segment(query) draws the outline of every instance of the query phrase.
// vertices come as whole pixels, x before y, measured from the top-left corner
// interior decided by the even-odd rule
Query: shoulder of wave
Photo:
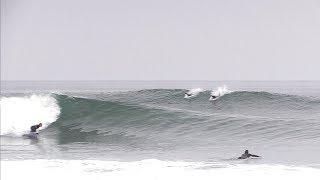
[[[261,91],[250,91],[242,90],[239,90],[235,91],[231,91],[225,94],[226,95],[260,95],[271,98],[292,98],[301,101],[319,102],[318,103],[320,102],[320,97],[310,96],[304,95],[288,94],[275,92]]]

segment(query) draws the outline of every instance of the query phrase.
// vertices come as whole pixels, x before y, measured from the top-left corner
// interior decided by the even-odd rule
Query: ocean
[[[100,179],[268,179],[272,178],[309,179],[319,179],[320,172],[320,81],[147,81],[127,81],[23,82],[2,81],[1,89],[1,179],[43,178],[48,179],[66,178],[85,179],[91,178]],[[29,139],[22,136],[30,131],[30,126],[43,122],[38,139]],[[260,158],[236,159],[247,149],[251,153],[261,156]],[[184,93],[191,94],[190,98]],[[212,99],[212,95],[219,97]]]

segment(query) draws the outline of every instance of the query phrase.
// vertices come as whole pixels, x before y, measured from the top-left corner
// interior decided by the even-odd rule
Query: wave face
[[[208,158],[209,153],[214,156],[221,156],[221,153],[227,154],[242,150],[247,147],[255,147],[262,151],[267,147],[277,149],[295,144],[309,143],[310,147],[320,140],[320,99],[302,96],[251,91],[237,91],[226,93],[214,101],[209,101],[212,91],[205,91],[200,93],[195,97],[187,99],[183,97],[188,90],[182,89],[152,89],[136,91],[101,93],[83,93],[16,95],[9,95],[1,98],[1,135],[20,135],[28,130],[32,124],[36,124],[40,121],[46,125],[41,132],[43,138],[52,139],[60,146],[71,144],[92,143],[103,149],[108,147],[110,154],[122,152],[129,154],[136,151],[159,155],[164,152],[169,156],[188,157],[191,151],[197,150],[199,154],[194,156]]]
[[[172,90],[155,89],[138,91],[100,94],[81,94],[77,96],[53,94],[49,95],[30,95],[18,97],[3,97],[1,100],[1,117],[3,125],[1,131],[1,135],[8,134],[20,135],[29,130],[29,125],[39,123],[40,121],[47,125],[51,124],[49,130],[55,128],[66,128],[67,132],[77,129],[83,133],[94,132],[102,134],[113,134],[131,136],[142,136],[148,134],[159,134],[169,131],[174,131],[172,135],[181,133],[186,134],[186,129],[192,133],[201,130],[207,133],[211,131],[209,127],[213,127],[226,133],[230,132],[228,128],[238,128],[234,133],[245,133],[246,128],[239,128],[244,126],[248,126],[257,127],[252,132],[259,132],[264,125],[266,130],[273,124],[278,124],[277,128],[282,128],[282,126],[296,125],[298,124],[305,125],[316,122],[320,116],[320,100],[307,97],[278,94],[274,94],[266,92],[250,92],[242,91],[226,94],[217,101],[213,102],[208,101],[211,92],[207,91],[194,98],[190,99],[183,99],[185,90],[178,89]]]

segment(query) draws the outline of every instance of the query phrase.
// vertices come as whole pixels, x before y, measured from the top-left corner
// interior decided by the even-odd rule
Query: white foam
[[[203,89],[199,88],[194,88],[196,89],[192,89],[187,92],[187,94],[188,94],[190,95],[185,95],[185,98],[189,98],[197,96],[199,93],[205,91]]]
[[[18,97],[2,97],[0,101],[1,109],[1,135],[11,135],[18,136],[30,131],[30,126],[37,124],[41,122],[43,123],[42,129],[47,127],[51,123],[55,121],[60,113],[60,109],[57,104],[56,99],[49,95],[30,95],[32,96]]]
[[[318,179],[320,176],[320,170],[315,168],[305,167],[293,167],[281,165],[225,165],[220,167],[216,164],[212,164],[197,162],[168,162],[167,161],[154,160],[147,160],[131,162],[104,161],[84,160],[36,160],[14,161],[1,161],[1,179],[11,180],[12,179],[25,179],[25,177],[32,177],[35,175],[39,178],[43,178],[47,180],[68,179],[86,180],[89,179],[103,179],[122,180],[129,179],[150,180],[155,179],[159,180],[180,179],[189,180],[199,179],[203,180],[222,179],[235,179],[239,180],[243,179],[248,180],[259,180],[276,178],[289,179],[293,180],[298,179],[309,179],[307,180]]]

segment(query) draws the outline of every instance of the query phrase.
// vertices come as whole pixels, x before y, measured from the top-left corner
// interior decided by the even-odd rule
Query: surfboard
[[[211,101],[217,100],[220,96],[218,96],[214,98],[212,96],[208,99]]]
[[[195,94],[188,94],[190,95],[185,94],[184,98],[191,98],[195,96]]]
[[[28,138],[33,139],[38,139],[38,133],[34,132],[29,132],[31,133],[25,134],[22,136]]]

